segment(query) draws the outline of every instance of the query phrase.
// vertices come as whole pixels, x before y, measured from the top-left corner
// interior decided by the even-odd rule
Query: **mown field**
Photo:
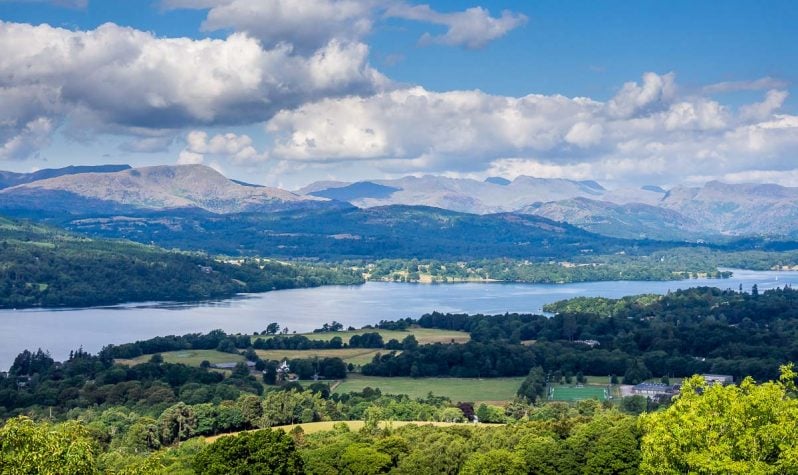
[[[334,392],[341,393],[356,391],[362,391],[365,387],[379,388],[383,394],[406,394],[412,398],[418,398],[425,397],[431,391],[434,395],[449,397],[452,401],[475,402],[501,402],[512,400],[524,379],[524,377],[479,379],[461,378],[418,378],[396,377],[373,377],[356,374],[350,374],[346,380],[335,386]]]
[[[385,342],[394,339],[401,341],[410,334],[414,335],[419,344],[442,343],[450,343],[452,342],[461,343],[469,341],[470,335],[466,332],[439,329],[419,328],[411,328],[406,331],[402,331],[378,329],[364,329],[352,331],[306,333],[300,334],[312,340],[328,341],[334,337],[339,336],[345,344],[352,336],[370,332],[376,332],[380,334]],[[270,336],[253,337],[253,339],[262,338],[270,338]]]
[[[549,400],[562,401],[570,402],[589,399],[596,399],[600,401],[606,400],[608,395],[606,386],[591,386],[593,385],[578,386],[556,385],[551,388],[548,396]]]
[[[344,362],[356,365],[363,365],[371,362],[375,354],[380,352],[385,353],[389,351],[384,349],[358,348],[343,348],[341,349],[298,350],[255,350],[259,357],[264,360],[303,359],[316,357],[320,358],[329,357],[336,357],[341,358]]]
[[[188,366],[199,366],[202,361],[207,360],[212,364],[225,363],[244,361],[246,359],[241,355],[222,352],[214,350],[181,350],[161,353],[165,362],[176,364],[184,364]],[[149,361],[152,355],[148,354],[130,359],[120,359],[114,360],[118,363],[132,366]]]

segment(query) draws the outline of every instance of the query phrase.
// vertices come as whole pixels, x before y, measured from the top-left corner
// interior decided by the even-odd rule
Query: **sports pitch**
[[[558,401],[575,401],[591,399],[602,401],[606,400],[608,396],[606,387],[602,386],[554,386],[549,389],[548,399]]]

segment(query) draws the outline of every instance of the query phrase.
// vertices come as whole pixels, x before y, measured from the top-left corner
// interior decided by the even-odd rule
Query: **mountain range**
[[[766,236],[795,237],[798,233],[798,189],[771,184],[728,184],[712,181],[702,186],[677,186],[669,190],[650,185],[637,188],[608,190],[597,182],[538,178],[521,176],[512,181],[496,176],[483,181],[435,176],[424,176],[352,183],[340,182],[317,182],[300,189],[297,193],[345,201],[362,208],[397,204],[430,206],[474,214],[506,212],[537,215],[557,221],[564,221],[590,231],[616,237],[691,240],[720,238],[724,236]]]
[[[791,239],[798,236],[798,189],[771,184],[729,184],[713,181],[701,186],[677,186],[668,190],[655,186],[610,190],[596,182],[521,176],[511,181],[501,177],[492,177],[483,181],[436,176],[406,177],[397,179],[354,182],[327,181],[314,183],[294,192],[231,180],[211,168],[201,165],[161,166],[134,168],[124,165],[105,165],[94,167],[72,167],[44,170],[27,174],[0,171],[0,213],[13,216],[43,217],[65,215],[70,219],[150,215],[171,216],[197,212],[213,215],[311,210],[337,210],[383,208],[399,205],[437,208],[455,212],[486,216],[498,214],[529,215],[567,223],[590,232],[623,239],[642,239],[708,241],[751,236],[766,236]]]
[[[175,209],[200,209],[219,214],[249,212],[267,212],[309,206],[324,200],[313,196],[302,196],[282,189],[251,185],[231,180],[209,167],[198,165],[160,166],[138,168],[110,169],[63,169],[60,175],[53,173],[54,177],[31,181],[0,190],[0,210],[34,210],[46,212],[62,212],[75,215],[108,214]]]

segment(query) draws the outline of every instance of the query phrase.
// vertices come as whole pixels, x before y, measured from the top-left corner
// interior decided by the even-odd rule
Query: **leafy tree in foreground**
[[[756,385],[750,377],[739,386],[709,386],[699,377],[689,378],[682,387],[681,394],[669,409],[641,416],[640,422],[643,432],[641,473],[648,474],[694,473],[713,474],[755,474],[798,473],[798,401],[795,397],[794,381],[796,375],[791,364],[781,367],[781,381]]]
[[[94,446],[86,428],[78,421],[69,421],[62,424],[52,425],[44,423],[36,423],[26,417],[21,416],[10,420],[0,429],[0,473],[5,474],[80,475],[97,473]]]
[[[238,475],[277,474],[286,475],[303,473],[303,463],[296,451],[293,439],[282,431],[266,429],[253,432],[246,432],[236,436],[223,437],[205,448],[194,458],[193,468],[199,475]]]

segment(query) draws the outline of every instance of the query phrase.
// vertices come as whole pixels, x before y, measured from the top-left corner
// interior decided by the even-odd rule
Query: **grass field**
[[[596,399],[602,401],[607,400],[606,387],[604,386],[593,386],[587,385],[582,387],[572,386],[554,386],[550,388],[549,400],[564,401],[569,401],[567,402],[591,399]]]
[[[352,331],[348,331],[317,333],[303,333],[302,335],[307,337],[312,340],[320,340],[327,341],[336,336],[340,337],[346,344],[353,335],[358,335],[369,332],[378,332],[386,343],[393,338],[400,341],[412,333],[420,344],[437,343],[449,343],[453,340],[459,343],[466,342],[470,339],[470,335],[466,332],[448,330],[421,328],[411,328],[406,331],[400,331],[376,329],[367,329]],[[271,338],[268,336],[256,337],[252,338]]]
[[[348,378],[337,386],[333,392],[342,393],[362,390],[367,387],[378,388],[385,394],[406,394],[412,398],[425,397],[430,391],[435,395],[449,397],[452,401],[485,402],[503,402],[513,399],[524,378],[523,377],[479,379],[455,378],[420,378],[416,379],[404,377],[374,377],[350,374]]]
[[[300,358],[310,358],[317,357],[321,358],[328,357],[339,357],[347,363],[351,363],[357,365],[363,365],[372,361],[375,354],[379,352],[385,353],[389,350],[381,349],[357,348],[344,348],[340,349],[300,350],[255,350],[259,357],[264,360],[278,360]]]
[[[212,364],[244,361],[245,359],[242,355],[226,353],[213,350],[181,350],[161,353],[165,362],[172,363],[181,363],[190,366],[199,366],[203,360],[207,360]],[[131,359],[115,359],[117,363],[129,365],[130,366],[147,362],[153,356],[148,354]]]
[[[296,427],[301,427],[305,434],[309,434],[332,430],[335,424],[345,423],[351,431],[358,431],[365,425],[364,421],[356,420],[358,421],[328,421],[279,426],[273,428],[289,432]],[[421,426],[424,425],[431,425],[437,427],[446,427],[460,425],[470,425],[470,423],[457,423],[424,421],[383,421],[379,424],[384,428],[389,427],[394,428],[413,424]],[[211,443],[220,438],[225,436],[238,434],[239,432],[234,433],[222,434],[203,438],[206,442]],[[499,427],[504,424],[482,424],[478,427]]]

